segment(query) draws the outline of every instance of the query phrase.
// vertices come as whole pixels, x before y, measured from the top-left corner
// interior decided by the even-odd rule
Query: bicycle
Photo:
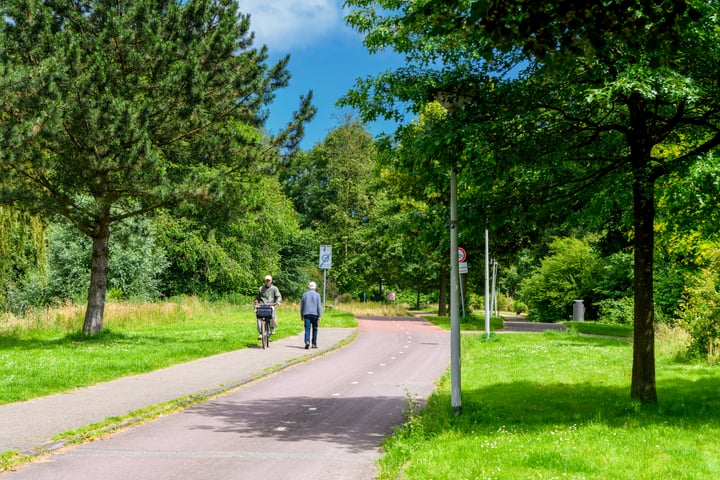
[[[256,310],[256,316],[260,330],[261,343],[263,349],[269,348],[271,332],[272,332],[272,321],[274,306],[270,305],[257,305]]]

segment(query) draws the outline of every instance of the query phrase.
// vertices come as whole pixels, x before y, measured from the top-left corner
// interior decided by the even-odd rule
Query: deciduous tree
[[[0,205],[0,308],[21,309],[26,305],[9,304],[7,294],[25,279],[30,272],[37,271],[45,271],[46,261],[46,244],[45,239],[46,223],[40,217],[30,215],[20,210]]]
[[[346,117],[341,124],[327,135],[323,142],[297,157],[283,174],[283,183],[298,212],[302,217],[302,226],[313,228],[320,243],[334,246],[332,270],[333,280],[344,292],[354,291],[363,284],[362,280],[367,266],[359,262],[364,247],[360,231],[369,220],[373,201],[377,154],[375,142],[363,124],[355,118]]]

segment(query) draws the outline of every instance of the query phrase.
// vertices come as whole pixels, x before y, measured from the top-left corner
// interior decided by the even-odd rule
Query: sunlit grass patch
[[[425,409],[384,443],[386,453],[379,463],[382,479],[475,479],[535,479],[558,478],[585,479],[712,479],[717,477],[720,454],[720,443],[714,440],[720,433],[720,373],[711,366],[678,363],[672,355],[658,354],[657,371],[658,406],[642,406],[630,400],[631,346],[626,340],[578,336],[570,332],[548,332],[544,334],[523,334],[496,337],[490,343],[472,335],[462,337],[462,414],[456,417],[450,403],[450,377],[446,375]],[[657,351],[664,352],[663,338]]]
[[[486,330],[484,313],[473,312],[465,316],[459,318],[460,331],[484,331]],[[446,330],[451,330],[451,321],[450,316],[445,316],[429,315],[423,318],[425,318],[435,325]],[[495,331],[503,328],[503,318],[496,316],[492,316],[490,319],[490,331]]]

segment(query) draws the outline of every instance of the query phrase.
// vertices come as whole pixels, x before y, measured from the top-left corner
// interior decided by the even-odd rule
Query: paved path
[[[89,422],[89,418],[63,422],[60,417],[80,415],[80,410],[92,410],[95,404],[115,405],[113,415],[156,402],[168,397],[177,398],[190,393],[224,387],[233,382],[238,388],[182,411],[111,435],[101,440],[59,450],[44,458],[1,475],[3,480],[166,479],[287,479],[299,480],[346,479],[370,480],[375,477],[374,462],[380,457],[379,444],[403,419],[410,400],[422,403],[434,389],[436,380],[447,370],[449,359],[449,334],[418,318],[360,317],[357,338],[347,346],[306,361],[300,337],[274,342],[270,350],[247,349],[174,367],[165,372],[138,376],[28,403],[22,413],[16,403],[0,408],[3,442],[8,445],[4,427],[24,422],[31,446],[41,444],[47,433],[38,434],[40,427],[55,434],[73,424],[79,426]],[[355,329],[320,329],[321,341],[339,343],[355,334]],[[293,361],[294,367],[248,384],[270,365],[282,365]],[[156,395],[154,390],[168,390],[165,395]],[[109,415],[103,410],[94,421]],[[6,422],[6,415],[12,412],[14,420]],[[58,410],[60,404],[75,412]]]

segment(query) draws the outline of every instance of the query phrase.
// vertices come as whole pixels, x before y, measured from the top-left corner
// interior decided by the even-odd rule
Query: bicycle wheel
[[[262,348],[265,349],[269,347],[270,333],[269,323],[266,318],[261,321],[261,329],[262,331],[261,335],[262,343]]]

